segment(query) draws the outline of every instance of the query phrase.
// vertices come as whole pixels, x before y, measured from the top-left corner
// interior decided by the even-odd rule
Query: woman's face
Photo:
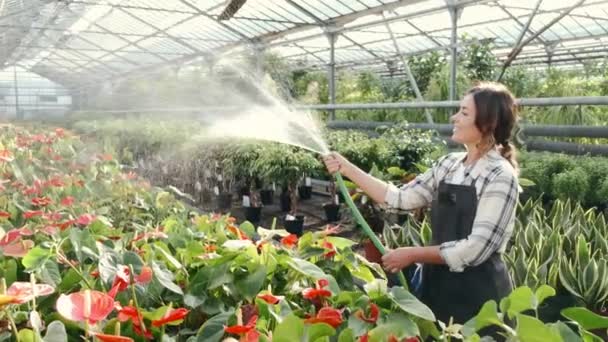
[[[452,140],[458,143],[471,145],[479,143],[482,139],[482,134],[475,124],[476,114],[476,109],[473,95],[469,94],[464,97],[461,102],[459,111],[453,115],[452,114],[451,120],[454,125],[453,129]]]

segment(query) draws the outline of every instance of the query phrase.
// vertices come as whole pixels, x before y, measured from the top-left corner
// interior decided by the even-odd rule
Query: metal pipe
[[[23,117],[20,110],[19,102],[18,81],[16,66],[13,66],[14,86],[15,106],[15,111],[16,119],[19,120],[23,119]]]
[[[608,138],[608,127],[604,126],[588,126],[566,125],[521,125],[521,133],[525,136],[563,137]],[[348,129],[371,130],[375,130],[376,128],[394,125],[394,123],[390,122],[356,121],[334,121],[327,124],[327,128],[338,129]],[[411,123],[404,129],[430,130],[434,130],[443,135],[448,135],[452,133],[453,124],[437,124],[415,123]]]
[[[458,41],[457,34],[458,8],[454,5],[449,7],[452,22],[451,33],[451,47],[450,45],[451,53],[451,64],[449,96],[449,100],[456,100],[457,72],[457,43]]]
[[[509,57],[514,53],[520,48],[520,44],[526,33],[529,32],[529,28],[533,19],[537,12],[543,0],[538,0],[531,14],[526,23],[522,28],[522,30],[511,51],[508,56]],[[506,70],[510,63],[505,62],[498,77],[497,76],[497,81],[501,81],[502,77],[503,77]],[[502,9],[508,13],[504,7]]]
[[[395,50],[397,54],[402,60],[407,76],[416,96],[417,101],[425,101],[420,91],[416,81],[411,71],[407,58],[403,56],[393,32],[390,26],[390,23],[386,22],[385,24],[386,28],[389,33],[394,46]],[[431,114],[429,110],[425,108],[425,115],[428,123],[433,124],[433,119]],[[384,14],[382,14],[382,18],[386,19]]]
[[[608,156],[608,145],[600,145],[580,144],[564,142],[555,142],[543,140],[533,140],[526,142],[526,146],[527,150],[539,151],[543,151],[576,155]]]
[[[336,87],[335,80],[336,82],[335,75],[335,49],[336,33],[332,32],[328,32],[327,36],[329,40],[330,46],[330,51],[329,74],[329,101],[331,105],[335,105],[336,101]],[[335,120],[336,116],[335,115],[335,109],[329,109],[330,113],[330,120]]]
[[[320,110],[356,110],[379,109],[393,109],[416,108],[459,108],[459,101],[425,101],[423,102],[405,102],[383,103],[362,103],[340,104],[333,105],[329,104],[323,104],[300,106],[295,107],[299,109]],[[517,104],[521,106],[539,106],[537,107],[552,106],[579,105],[608,105],[608,96],[584,96],[582,97],[556,97],[534,98],[521,98],[516,100]]]

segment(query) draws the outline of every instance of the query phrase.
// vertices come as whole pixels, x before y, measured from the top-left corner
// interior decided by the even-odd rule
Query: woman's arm
[[[384,204],[388,187],[387,183],[368,174],[353,164],[351,163],[338,153],[333,152],[323,157],[324,161],[330,173],[332,174],[339,172],[356,184],[360,188],[372,199],[377,203]]]
[[[439,173],[445,174],[448,168],[446,165],[446,157],[439,160],[436,166],[421,175],[406,185],[399,188],[376,178],[366,173],[337,153],[333,152],[323,157],[324,161],[330,173],[340,172],[352,181],[377,203],[386,204],[391,207],[407,210],[416,209],[428,205],[432,200],[438,178],[443,177]]]

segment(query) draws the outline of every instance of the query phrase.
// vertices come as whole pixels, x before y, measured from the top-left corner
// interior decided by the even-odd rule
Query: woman
[[[432,309],[438,319],[446,323],[452,318],[455,323],[463,324],[478,313],[482,305],[489,300],[499,300],[510,293],[512,286],[510,278],[501,256],[512,233],[518,196],[517,165],[514,146],[510,143],[512,130],[517,118],[514,98],[505,86],[494,83],[483,83],[469,90],[461,102],[460,110],[450,118],[454,126],[451,139],[466,146],[466,152],[449,154],[439,159],[435,166],[400,189],[370,176],[338,154],[333,152],[323,158],[330,173],[340,172],[353,181],[375,201],[406,210],[431,206],[432,244],[427,247],[403,247],[388,252],[382,259],[384,268],[391,272],[396,272],[415,263],[423,263],[422,288],[421,300]]]

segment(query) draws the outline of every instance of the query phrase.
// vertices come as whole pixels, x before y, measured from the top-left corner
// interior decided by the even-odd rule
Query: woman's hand
[[[327,169],[328,169],[329,173],[333,174],[337,172],[343,172],[348,168],[349,162],[342,156],[336,152],[331,152],[323,157],[323,160]]]
[[[397,273],[402,269],[407,267],[417,261],[413,259],[414,255],[414,249],[410,247],[402,247],[397,249],[392,250],[387,253],[382,257],[382,261],[384,269],[392,273]]]

